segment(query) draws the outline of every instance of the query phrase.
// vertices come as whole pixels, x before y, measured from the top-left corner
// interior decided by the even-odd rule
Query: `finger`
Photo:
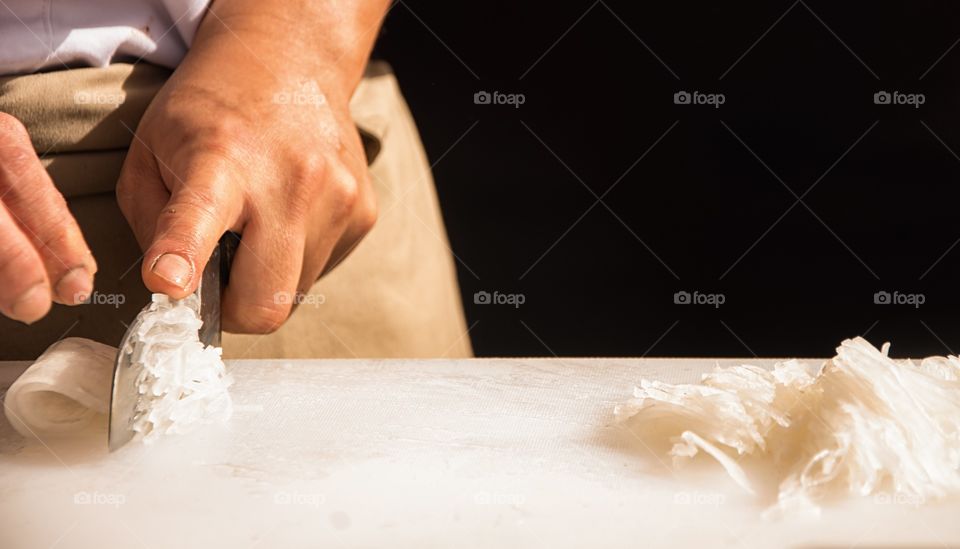
[[[157,218],[171,197],[161,177],[156,159],[140,141],[134,140],[125,159],[117,185],[116,194],[118,204],[136,238],[141,250],[146,250],[152,242],[155,231]]]
[[[242,198],[236,185],[232,183],[230,175],[233,170],[217,157],[194,159],[193,165],[184,170],[182,179],[171,173],[176,180],[172,186],[167,180],[167,186],[173,189],[169,201],[156,217],[154,235],[144,257],[142,272],[145,285],[153,292],[161,292],[177,299],[185,297],[196,289],[202,271],[219,239],[227,230],[235,227],[242,208]]]
[[[0,202],[0,310],[5,316],[29,324],[41,319],[49,310],[51,306],[50,284],[43,266],[42,258],[5,207]]]
[[[63,304],[72,305],[83,302],[93,289],[93,277],[97,270],[97,266],[79,227],[58,190],[35,154],[26,129],[12,116],[0,113],[0,193],[11,217],[21,226],[22,230],[39,254],[53,291],[53,299]]]
[[[270,220],[255,217],[244,226],[240,244],[236,253],[230,273],[229,283],[224,292],[222,307],[223,330],[240,333],[272,333],[288,318],[296,295],[297,285],[303,264],[304,234],[298,227],[289,228],[280,220]]]
[[[320,277],[336,267],[352,252],[374,225],[377,215],[377,202],[375,193],[369,182],[365,167],[359,172],[352,172],[342,166],[331,175],[330,183],[326,185],[319,200],[334,211],[334,215],[324,215],[321,223],[310,231],[312,237],[305,256],[303,274],[299,287],[303,290],[309,289]],[[362,180],[357,184],[351,173],[359,173]]]

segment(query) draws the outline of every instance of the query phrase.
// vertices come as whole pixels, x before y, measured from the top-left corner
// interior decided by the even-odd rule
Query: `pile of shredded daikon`
[[[137,380],[140,397],[137,403],[133,426],[147,444],[161,434],[187,432],[202,424],[225,422],[233,414],[228,388],[232,381],[225,371],[219,347],[205,346],[199,340],[198,331],[202,323],[196,313],[196,296],[192,295],[182,300],[172,300],[162,294],[154,294],[149,311],[141,315],[141,322],[121,353],[132,353],[131,362],[142,364],[143,368]]]
[[[198,331],[202,323],[195,312],[197,308],[196,295],[176,302],[161,294],[154,294],[149,309],[138,318],[134,333],[120,352],[130,354],[131,362],[142,364],[143,368],[136,382],[139,395],[133,427],[146,444],[166,433],[185,433],[205,424],[226,422],[233,412],[228,388],[232,382],[221,359],[221,348],[203,345],[199,340]],[[13,427],[25,436],[40,439],[81,433],[90,426],[105,430],[110,406],[111,385],[117,353],[115,348],[83,338],[72,337],[56,342],[27,369],[9,388],[4,399],[4,410]]]
[[[819,511],[819,503],[835,497],[892,494],[923,502],[960,492],[960,361],[955,357],[928,357],[917,364],[888,358],[889,343],[878,350],[861,337],[843,342],[837,349],[837,356],[815,369],[797,361],[780,362],[771,370],[745,365],[718,369],[704,376],[700,385],[675,385],[642,379],[634,398],[614,411],[619,420],[648,439],[666,441],[673,446],[667,451],[677,466],[702,451],[717,460],[736,483],[753,494],[759,491],[748,474],[755,465],[780,472],[776,502],[765,514],[769,517],[799,510]]]

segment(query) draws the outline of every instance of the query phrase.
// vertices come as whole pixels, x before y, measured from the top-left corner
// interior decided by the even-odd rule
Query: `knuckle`
[[[78,233],[74,230],[75,222],[64,198],[52,188],[45,188],[41,185],[32,185],[33,189],[19,193],[12,193],[7,205],[10,211],[24,228],[24,233],[42,254],[54,254],[58,258],[66,254],[71,255],[77,246]]]
[[[158,226],[164,227],[163,236],[174,239],[191,246],[200,245],[203,235],[198,234],[197,227],[209,227],[218,225],[220,214],[217,206],[219,193],[213,189],[199,188],[181,189],[175,202],[169,204],[161,210],[158,219]]]
[[[326,159],[320,154],[311,153],[298,158],[290,164],[290,185],[288,210],[292,218],[299,220],[308,216],[315,201],[319,190],[326,176],[328,165]]]
[[[56,215],[49,218],[35,229],[36,238],[42,249],[49,250],[56,250],[58,255],[69,250],[69,246],[72,240],[72,236],[69,230],[70,219],[63,215]]]
[[[340,202],[345,210],[352,212],[356,208],[360,194],[359,186],[355,178],[351,177],[344,177],[338,181],[337,188],[337,194]]]
[[[0,279],[8,281],[0,289],[0,294],[15,292],[17,286],[21,286],[31,280],[43,280],[42,265],[35,251],[24,242],[0,235],[0,240],[7,240],[0,243]]]
[[[10,237],[10,235],[0,235],[0,272],[4,272],[8,270],[17,268],[27,264],[32,258],[28,247],[18,239]]]
[[[223,200],[224,190],[214,186],[207,186],[196,185],[192,186],[185,186],[178,191],[176,205],[170,208],[186,208],[199,215],[207,216],[216,214],[216,205]]]
[[[32,168],[26,164],[37,160],[28,157],[20,159],[24,162],[14,161],[12,165],[8,164],[6,168],[17,174],[16,179],[8,181],[9,186],[6,190],[5,201],[21,215],[25,213],[29,214],[35,211],[46,215],[59,209],[67,207],[65,201],[50,181],[43,179],[42,172],[40,178],[35,177],[31,178],[22,177]]]
[[[324,155],[316,152],[311,152],[300,156],[292,164],[292,178],[299,183],[305,183],[308,185],[314,185],[323,180],[328,168],[328,161]]]
[[[234,318],[234,323],[243,333],[264,334],[270,334],[276,332],[283,324],[287,319],[291,310],[289,305],[275,304],[265,304],[248,305],[244,306],[245,313]]]
[[[332,198],[331,205],[334,209],[334,217],[340,219],[349,219],[355,216],[361,199],[361,194],[359,185],[356,179],[351,175],[346,174],[341,177],[336,178],[330,182]]]
[[[368,193],[370,198],[364,199],[356,214],[356,222],[360,231],[365,234],[371,231],[375,225],[378,218],[379,211],[377,202],[373,193]]]

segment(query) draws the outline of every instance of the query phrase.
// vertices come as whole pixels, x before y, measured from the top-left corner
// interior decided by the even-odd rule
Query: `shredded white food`
[[[635,390],[635,398],[614,410],[619,420],[654,440],[666,440],[674,444],[668,452],[677,466],[702,450],[719,462],[735,482],[751,493],[758,491],[747,474],[750,465],[771,467],[781,475],[775,504],[768,510],[767,517],[795,510],[819,510],[819,503],[844,495],[863,496],[883,493],[909,497],[911,501],[924,502],[960,492],[960,359],[954,356],[925,358],[918,366],[910,361],[895,361],[888,357],[889,343],[880,351],[861,338],[843,341],[835,357],[816,370],[794,360],[776,364],[773,371],[746,365],[717,369],[704,377],[700,385],[673,385],[644,379]]]
[[[224,422],[231,417],[232,407],[228,389],[232,381],[225,371],[220,348],[202,345],[198,336],[201,321],[194,312],[195,296],[179,301],[170,300],[166,295],[154,294],[149,311],[143,315],[142,322],[123,352],[132,353],[134,340],[141,343],[133,360],[145,366],[136,382],[141,396],[137,404],[134,428],[147,444],[164,433],[184,433],[204,424]],[[104,430],[109,409],[112,379],[117,350],[113,347],[82,338],[67,338],[52,345],[9,388],[4,398],[5,413],[11,424],[25,437],[40,438],[78,434],[92,424]]]
[[[154,294],[149,311],[141,315],[141,323],[122,352],[132,353],[131,362],[144,365],[136,384],[142,397],[138,400],[132,429],[142,435],[145,443],[149,443],[162,434],[188,432],[203,424],[226,422],[232,414],[232,405],[228,390],[232,380],[225,370],[220,347],[204,346],[199,340],[198,331],[202,323],[196,313],[196,296],[191,295],[182,300],[172,300],[162,294]]]

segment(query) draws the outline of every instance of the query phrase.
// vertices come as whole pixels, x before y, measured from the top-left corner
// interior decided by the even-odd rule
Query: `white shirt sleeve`
[[[182,61],[211,0],[6,0],[0,8],[0,74],[15,74],[79,66],[105,66],[114,61],[144,61],[172,68]]]

